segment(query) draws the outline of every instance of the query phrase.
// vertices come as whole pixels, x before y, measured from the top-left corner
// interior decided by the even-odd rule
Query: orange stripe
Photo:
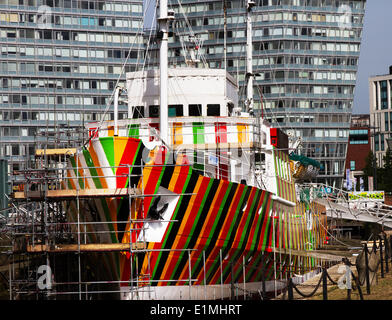
[[[201,230],[197,239],[196,244],[194,248],[198,249],[204,247],[204,244],[200,244],[201,241],[206,242],[206,241],[203,235],[208,224],[212,223],[212,222],[208,220],[210,219],[212,212],[216,211],[215,205],[217,200],[221,197],[220,192],[222,188],[224,182],[221,180],[215,193],[215,195],[210,208],[208,212]],[[189,267],[190,266],[186,265],[180,275],[179,279],[183,279],[187,276],[184,275],[189,272]],[[200,255],[200,252],[194,251],[191,254],[191,260],[193,255]]]
[[[78,161],[78,166],[79,178],[81,178],[84,184],[84,189],[90,189],[89,183],[88,182],[86,177],[85,179],[85,175],[84,172],[87,170],[88,174],[89,173],[89,169],[83,169],[82,170],[82,165],[80,161],[80,157],[76,157]]]
[[[182,124],[183,123],[173,123],[173,127],[172,132],[173,130],[172,139],[172,144],[175,145],[179,145],[183,144]]]
[[[108,136],[113,137],[114,135],[114,126],[108,126]]]
[[[102,188],[106,188],[108,187],[107,184],[105,177],[104,179],[104,174],[101,168],[100,167],[100,163],[98,159],[97,155],[94,148],[92,147],[89,148],[90,155],[93,161],[93,163],[99,177],[99,178]]]
[[[68,179],[71,184],[72,188],[72,189],[76,190],[76,186],[74,182],[73,183],[73,178],[70,172],[70,170],[67,170],[67,177],[71,179]]]
[[[173,244],[172,247],[173,249],[177,249],[179,240],[180,240],[182,234],[183,234],[185,227],[188,223],[188,220],[194,204],[196,198],[198,193],[204,177],[203,176],[199,176],[197,183],[193,192],[197,194],[196,195],[192,195],[181,223],[181,225],[178,231]],[[167,275],[168,268],[171,262],[173,256],[175,252],[171,251],[173,252],[170,252],[161,276],[161,279],[166,279],[164,278],[169,275]],[[163,285],[160,283],[158,283],[158,285]]]

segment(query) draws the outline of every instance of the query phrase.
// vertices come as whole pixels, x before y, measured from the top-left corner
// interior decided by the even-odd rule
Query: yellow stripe
[[[197,195],[193,195],[192,195],[183,218],[182,222],[176,237],[172,246],[173,249],[177,249],[178,243],[184,231],[185,226],[188,224],[188,220],[195,201]],[[168,266],[169,266],[174,253],[175,252],[171,251],[168,258],[162,273],[161,278],[161,279],[165,279],[167,275]],[[198,194],[203,178],[202,176],[199,176],[198,180],[195,187],[194,192],[194,193]],[[159,282],[158,285],[162,285]]]
[[[248,142],[248,126],[246,125],[237,125],[238,137],[238,139],[239,143],[243,143]]]
[[[142,265],[141,274],[151,274],[151,270],[148,270],[149,262],[149,254],[148,251],[145,255]],[[151,242],[149,242],[148,245],[148,250],[153,250],[154,248],[155,243]],[[151,269],[151,266],[150,267]]]
[[[211,204],[210,208],[208,212],[201,230],[199,234],[200,236],[203,235],[204,232],[206,228],[207,224],[210,224],[209,217],[210,219],[211,214],[215,208],[215,205],[218,198],[218,196],[222,188],[223,182],[223,180],[221,180],[219,185],[217,189],[213,200]],[[188,272],[189,270],[189,266],[184,266],[184,268],[180,275],[179,279],[183,279],[184,276],[185,278],[185,272]],[[195,247],[197,249],[200,244],[201,240],[201,237],[198,237]],[[194,250],[191,254],[191,257],[195,252]]]
[[[128,141],[127,139],[117,139],[115,136],[114,139],[114,150],[115,162],[115,166],[119,166],[122,157],[126,146]]]
[[[173,123],[172,136],[172,144],[175,145],[182,145],[183,143],[183,142],[182,123]]]

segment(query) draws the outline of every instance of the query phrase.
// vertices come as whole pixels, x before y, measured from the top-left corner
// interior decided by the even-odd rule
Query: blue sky
[[[353,114],[369,113],[369,89],[368,80],[369,76],[388,74],[390,65],[392,65],[392,0],[368,0],[366,7],[365,18],[360,56],[354,100]]]

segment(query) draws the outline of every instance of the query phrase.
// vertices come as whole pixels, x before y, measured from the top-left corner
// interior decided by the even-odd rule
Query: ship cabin
[[[186,155],[185,159],[196,169],[204,175],[249,185],[261,187],[261,180],[257,177],[261,171],[273,170],[272,164],[268,169],[266,163],[272,148],[270,141],[270,129],[268,123],[241,111],[241,106],[238,105],[238,85],[235,79],[224,70],[216,69],[190,68],[169,68],[168,75],[168,140],[165,144],[175,153]],[[115,122],[107,121],[101,124],[98,133],[93,132],[97,127],[97,123],[87,125],[91,133],[101,137],[113,135],[132,137],[141,139],[147,148],[152,149],[161,143],[159,135],[160,118],[160,74],[158,69],[154,70],[131,72],[126,74],[126,86],[128,109],[128,119],[122,119]],[[112,129],[117,125],[117,130]]]

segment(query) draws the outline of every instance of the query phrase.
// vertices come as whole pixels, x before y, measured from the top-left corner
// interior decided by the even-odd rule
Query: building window
[[[381,151],[385,151],[384,138],[384,134],[379,135],[381,136]]]
[[[388,116],[388,112],[386,112],[384,113],[385,119],[385,131],[389,131],[389,123]]]
[[[380,84],[381,103],[381,110],[388,109],[387,89],[387,81],[381,81]]]
[[[351,171],[355,171],[355,168],[356,164],[354,160],[351,160],[350,163],[350,169]]]
[[[374,140],[375,138],[375,151],[379,151],[379,135],[375,135]]]

